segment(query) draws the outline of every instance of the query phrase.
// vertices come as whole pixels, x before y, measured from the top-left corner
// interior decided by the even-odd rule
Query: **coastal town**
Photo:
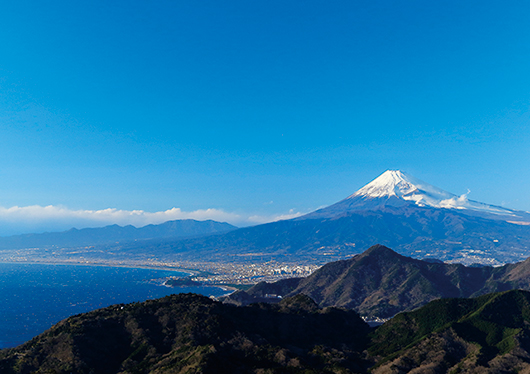
[[[22,263],[61,264],[91,266],[106,266],[144,268],[175,271],[181,273],[187,273],[190,280],[205,285],[252,285],[263,281],[272,282],[282,279],[296,277],[307,277],[323,265],[319,264],[293,262],[285,262],[273,260],[262,262],[230,262],[208,261],[190,261],[184,260],[176,261],[162,260],[154,257],[142,258],[134,258],[103,256],[94,256],[90,249],[68,249],[64,248],[60,250],[36,249],[27,249],[5,250],[0,253],[0,262]],[[182,278],[179,274],[176,278]]]
[[[264,281],[269,282],[274,282],[281,279],[297,277],[306,277],[322,266],[318,265],[299,265],[292,263],[283,263],[275,261],[269,261],[262,263],[227,263],[191,262],[184,265],[189,268],[201,270],[201,273],[191,275],[191,280],[207,285],[249,285]]]

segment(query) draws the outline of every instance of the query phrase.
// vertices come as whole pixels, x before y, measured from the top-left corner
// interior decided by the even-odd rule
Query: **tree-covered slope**
[[[66,319],[32,340],[16,348],[0,351],[0,372],[4,374],[21,373],[212,373],[247,373],[257,371],[273,373],[303,373],[362,372],[365,364],[359,354],[365,347],[368,327],[355,312],[331,308],[321,309],[308,297],[301,295],[286,299],[277,305],[264,304],[247,307],[237,307],[213,301],[206,297],[190,294],[180,294],[142,303],[113,306]]]
[[[489,294],[473,299],[448,299],[436,300],[415,311],[399,314],[379,328],[373,333],[369,349],[370,354],[378,359],[378,364],[372,373],[403,373],[408,372],[451,373],[510,373],[530,371],[530,293],[526,291],[513,290],[500,293]]]
[[[173,295],[162,299],[126,305],[117,305],[68,318],[30,341],[16,348],[0,351],[0,373],[5,374],[56,373],[110,374],[120,373],[403,373],[530,373],[530,292],[515,290],[484,295],[473,299],[454,298],[436,300],[414,311],[399,314],[375,330],[371,330],[355,312],[336,308],[320,309],[309,297],[302,295],[285,298],[277,304],[258,304],[242,307],[223,304],[202,296],[190,294]]]
[[[448,264],[418,260],[403,256],[384,246],[376,245],[359,255],[347,260],[332,262],[327,264],[308,277],[283,280],[271,284],[260,283],[246,291],[240,291],[231,295],[226,301],[240,305],[244,305],[258,301],[277,301],[273,298],[265,298],[266,295],[274,294],[282,296],[290,296],[301,293],[309,296],[321,306],[338,306],[356,310],[362,316],[388,318],[402,311],[412,310],[438,298],[471,297],[488,293],[520,288],[530,290],[530,260],[498,267],[467,267],[460,264]]]

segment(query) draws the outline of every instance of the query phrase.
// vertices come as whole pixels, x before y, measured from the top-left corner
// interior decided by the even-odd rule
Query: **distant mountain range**
[[[515,289],[523,289],[530,290],[530,258],[522,262],[498,267],[467,267],[460,264],[447,264],[439,262],[423,261],[403,256],[384,246],[377,245],[370,248],[363,253],[347,260],[332,262],[325,265],[306,278],[294,278],[282,280],[272,283],[260,282],[246,291],[238,291],[225,298],[225,302],[240,305],[246,305],[257,302],[277,302],[283,297],[288,297],[299,294],[304,294],[310,297],[322,307],[331,306],[353,309],[364,316],[372,318],[388,318],[400,312],[417,308],[435,299],[453,297],[473,297],[493,292]]]
[[[0,249],[42,248],[51,247],[76,247],[151,239],[196,237],[227,232],[237,228],[227,223],[223,223],[210,220],[204,221],[198,221],[189,219],[170,221],[156,225],[153,224],[138,228],[130,225],[126,226],[113,225],[100,228],[85,228],[80,230],[73,228],[67,231],[61,232],[51,232],[36,234],[17,235],[5,237],[0,237]]]
[[[169,222],[161,225],[151,225],[137,229],[131,226],[121,227],[116,225],[98,229],[71,230],[66,232],[24,235],[0,238],[0,249],[59,247],[103,246],[92,253],[82,255],[96,262],[100,256],[125,260],[129,255],[139,259],[154,255],[164,261],[190,260],[195,261],[266,261],[272,259],[295,262],[325,263],[350,257],[375,244],[381,244],[393,249],[400,254],[416,258],[434,258],[442,261],[466,264],[500,265],[521,261],[530,256],[530,213],[468,200],[466,196],[457,196],[428,184],[400,171],[389,170],[350,196],[340,202],[298,218],[238,229],[228,224],[210,221],[200,222],[190,220]],[[69,259],[76,254],[68,253]]]
[[[289,373],[297,374],[366,373],[380,374],[421,373],[528,373],[530,369],[530,292],[515,290],[499,293],[493,293],[472,299],[457,298],[436,300],[412,312],[400,314],[376,329],[370,329],[355,312],[336,308],[319,309],[308,296],[299,295],[284,299],[276,305],[259,304],[243,307],[222,304],[203,296],[188,294],[173,295],[161,299],[125,305],[116,305],[68,318],[21,346],[0,351],[0,371],[7,374],[40,373],[97,373],[106,374],[129,373],[159,374],[170,373]]]
[[[530,214],[477,202],[446,192],[399,171],[388,171],[349,197],[335,204],[298,218],[239,229],[213,238],[208,237],[171,243],[156,247],[157,252],[191,258],[207,257],[216,260],[232,260],[282,258],[327,262],[353,255],[375,244],[383,244],[402,254],[417,258],[428,257],[470,265],[474,263],[494,265],[520,261],[530,256]],[[130,251],[150,250],[133,244]]]

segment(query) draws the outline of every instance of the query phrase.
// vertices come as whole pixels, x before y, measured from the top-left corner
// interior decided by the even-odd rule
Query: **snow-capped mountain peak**
[[[360,196],[372,198],[380,198],[393,196],[407,200],[415,201],[419,205],[438,205],[442,201],[455,198],[456,196],[424,182],[398,170],[387,170],[387,171],[349,197],[348,199]]]
[[[467,196],[469,192],[459,196],[445,191],[420,180],[404,172],[397,170],[387,170],[377,178],[360,189],[352,195],[337,203],[304,216],[298,219],[315,218],[328,218],[354,211],[379,209],[386,206],[397,207],[412,204],[421,207],[426,207],[450,209],[457,209],[466,214],[487,216],[491,219],[502,219],[515,223],[526,224],[530,218],[528,213],[468,200]]]

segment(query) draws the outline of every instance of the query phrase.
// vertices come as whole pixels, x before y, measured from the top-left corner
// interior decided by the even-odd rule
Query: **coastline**
[[[161,287],[162,281],[172,276],[183,277],[192,272],[173,267],[149,266],[139,266],[135,264],[114,264],[102,263],[94,264],[52,261],[0,261],[0,271],[3,276],[1,280],[0,295],[4,300],[10,300],[0,307],[2,318],[0,325],[0,349],[12,347],[28,341],[58,322],[75,314],[83,313],[117,304],[125,304],[164,297],[173,294],[192,292],[213,298],[224,296],[231,292],[222,287],[171,288]]]
[[[146,265],[124,264],[116,264],[84,262],[53,261],[12,261],[0,260],[0,264],[17,264],[40,265],[59,265],[82,266],[109,267],[139,269],[158,270],[179,272],[188,274],[190,276],[197,275],[203,273],[203,271],[195,269],[180,268],[167,266]]]
[[[0,260],[0,264],[12,264],[35,265],[60,266],[74,266],[97,267],[122,268],[154,270],[167,271],[171,271],[176,273],[187,274],[186,276],[196,276],[204,273],[205,272],[197,269],[180,268],[167,266],[146,265],[124,264],[92,263],[80,262],[57,261],[53,262],[49,261],[10,261]],[[228,293],[221,296],[226,296],[239,290],[238,288],[230,285],[216,284],[201,284],[194,286],[171,286],[166,284],[167,279],[159,285],[169,288],[179,288],[181,289],[189,287],[210,287],[219,288]]]

